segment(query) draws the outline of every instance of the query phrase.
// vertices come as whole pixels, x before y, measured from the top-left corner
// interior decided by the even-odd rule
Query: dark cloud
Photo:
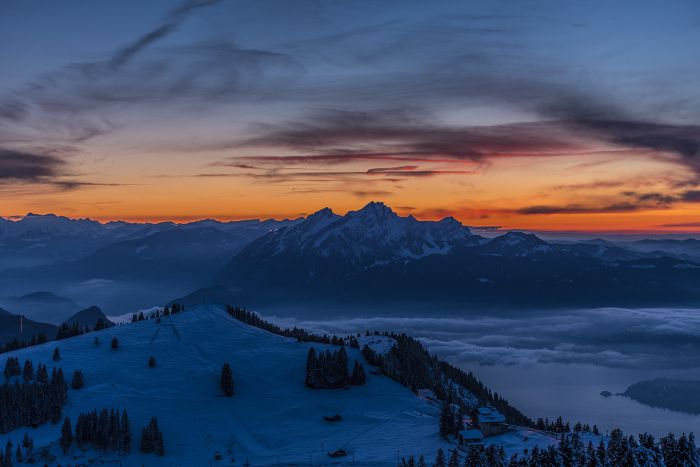
[[[10,149],[4,149],[0,148],[0,182],[5,181],[13,181],[36,182],[52,178],[58,176],[65,167],[65,161],[56,155],[35,153]]]
[[[360,199],[369,198],[379,197],[380,198],[392,196],[394,193],[388,191],[382,190],[358,190],[356,191],[352,191],[353,196]]]
[[[50,182],[51,185],[56,187],[64,191],[68,191],[83,188],[101,186],[109,186],[113,187],[118,186],[125,186],[127,185],[116,183],[101,183],[89,182],[70,180],[55,180]]]
[[[696,203],[700,203],[700,190],[690,190],[692,191],[687,191],[681,196],[682,201]]]
[[[281,169],[262,169],[254,167],[257,171],[242,173],[205,173],[197,174],[196,177],[239,177],[277,181],[291,181],[310,180],[319,182],[326,181],[365,180],[371,179],[395,182],[404,178],[420,177],[428,177],[459,174],[472,174],[474,171],[460,170],[417,170],[418,166],[398,166],[396,167],[386,167],[372,168],[362,171],[344,171],[308,170],[304,171]],[[240,168],[241,164],[224,164],[228,166]]]
[[[585,214],[608,213],[618,213],[635,211],[648,208],[632,203],[621,203],[601,206],[590,206],[575,204],[571,204],[558,206],[550,205],[544,205],[530,206],[513,211],[518,214],[529,215],[571,214]]]
[[[690,222],[688,223],[682,223],[666,224],[662,224],[657,227],[672,228],[696,228],[694,227],[700,228],[700,222]]]
[[[620,194],[620,200],[605,204],[595,205],[576,204],[560,205],[539,205],[526,207],[513,211],[518,214],[533,215],[569,214],[620,213],[656,209],[667,209],[678,203],[691,203],[700,202],[700,191],[687,191],[676,194],[667,194],[654,192],[642,193],[631,191],[627,191]]]
[[[495,232],[503,230],[506,226],[498,225],[493,225],[491,226],[487,225],[485,226],[470,226],[471,229],[474,230],[489,232]]]
[[[303,155],[286,157],[252,157],[243,159],[272,164],[307,163],[335,164],[368,159],[416,161],[480,161],[490,157],[559,155],[563,153],[583,149],[576,139],[559,128],[547,123],[529,123],[476,127],[451,127],[432,122],[424,110],[400,108],[369,112],[357,112],[330,110],[319,111],[309,116],[304,121],[291,122],[285,125],[267,125],[259,128],[263,135],[233,144],[229,147],[266,147],[295,150]]]
[[[681,162],[685,164],[697,174],[700,174],[700,125],[678,125],[632,120],[582,119],[573,118],[564,122],[582,131],[589,132],[598,138],[620,146],[648,150],[658,153],[674,155],[680,157]]]

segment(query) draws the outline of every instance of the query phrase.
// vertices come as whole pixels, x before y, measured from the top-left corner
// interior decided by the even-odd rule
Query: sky
[[[452,216],[467,225],[504,229],[610,232],[700,232],[700,28],[700,2],[686,1],[374,1],[165,0],[112,2],[84,0],[2,0],[0,12],[0,217],[46,212],[101,220],[184,221],[198,219],[295,218],[328,206],[340,214],[381,199],[401,214],[429,220]]]

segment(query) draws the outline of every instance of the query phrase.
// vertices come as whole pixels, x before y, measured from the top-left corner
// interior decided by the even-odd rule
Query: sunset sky
[[[340,213],[380,199],[402,214],[432,220],[451,215],[468,225],[534,230],[700,232],[700,3],[696,1],[339,1],[194,0],[186,1],[2,0],[0,10],[0,217],[21,216],[29,212],[139,221],[300,217],[326,206]]]

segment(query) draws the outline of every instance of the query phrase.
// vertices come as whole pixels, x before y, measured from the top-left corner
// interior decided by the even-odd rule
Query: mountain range
[[[370,203],[362,209],[339,217],[327,208],[310,216],[306,220],[260,237],[241,250],[215,277],[216,283],[242,290],[246,300],[261,304],[299,300],[351,303],[422,303],[504,307],[539,306],[551,307],[663,305],[695,304],[700,295],[694,284],[700,283],[700,263],[654,250],[646,252],[607,244],[559,244],[546,242],[533,234],[512,231],[490,239],[471,234],[469,229],[450,217],[438,222],[419,221],[412,217],[400,217],[382,203]]]
[[[290,220],[258,220],[223,222],[206,220],[183,224],[110,222],[105,224],[87,219],[74,220],[52,215],[29,215],[18,221],[0,221],[0,294],[11,298],[48,290],[78,303],[97,303],[113,316],[157,305],[197,290],[196,301],[206,302],[208,294],[238,298],[251,305],[290,303],[423,303],[497,307],[548,306],[554,307],[687,305],[697,303],[700,278],[700,240],[652,239],[624,242],[592,239],[574,242],[548,242],[531,233],[513,231],[491,238],[481,237],[452,217],[433,222],[400,216],[381,202],[372,202],[360,209],[340,216],[327,207],[305,218]],[[23,308],[12,298],[0,301],[8,309]],[[48,321],[60,324],[64,315]],[[33,312],[18,311],[36,320]]]

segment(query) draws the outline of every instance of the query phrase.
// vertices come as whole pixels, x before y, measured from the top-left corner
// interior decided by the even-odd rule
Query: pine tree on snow
[[[122,413],[120,428],[120,449],[123,454],[129,454],[131,449],[131,439],[130,424],[127,412],[125,409]]]
[[[354,385],[364,385],[366,382],[366,376],[364,368],[358,361],[355,361],[351,377],[351,383]]]
[[[437,452],[435,461],[433,465],[433,467],[446,467],[444,451],[443,451],[441,447]]]
[[[458,451],[455,449],[450,451],[449,461],[448,463],[448,467],[460,467],[459,464],[459,456]]]
[[[221,387],[223,391],[226,396],[231,397],[234,395],[234,387],[233,376],[231,368],[228,363],[224,363],[222,367],[221,376]]]
[[[28,382],[34,379],[34,371],[32,362],[30,360],[26,360],[24,364],[22,375],[25,382]]]
[[[70,418],[66,417],[63,424],[61,431],[61,436],[59,442],[63,450],[64,454],[66,454],[72,443],[73,439],[73,434],[71,425]]]
[[[75,370],[72,378],[71,385],[72,389],[76,390],[80,389],[84,387],[84,378],[83,374],[81,370]]]

